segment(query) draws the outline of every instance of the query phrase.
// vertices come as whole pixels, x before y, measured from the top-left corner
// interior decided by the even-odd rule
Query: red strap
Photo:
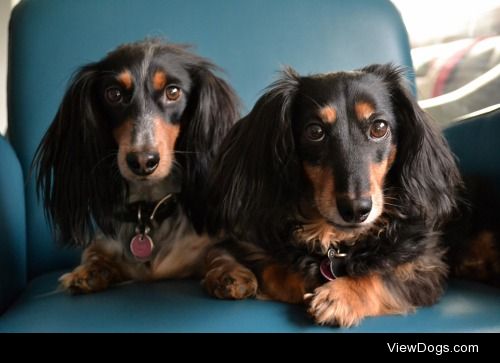
[[[444,64],[439,71],[432,93],[432,97],[436,97],[441,95],[444,93],[445,87],[449,79],[451,74],[455,68],[466,55],[475,45],[483,40],[488,37],[479,37],[469,43],[467,47],[463,48],[451,56]]]

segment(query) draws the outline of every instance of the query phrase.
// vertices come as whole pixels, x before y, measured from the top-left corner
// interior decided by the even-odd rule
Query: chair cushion
[[[388,316],[366,319],[358,327],[347,329],[315,326],[306,314],[304,307],[268,301],[251,300],[235,301],[217,300],[206,295],[197,281],[167,281],[151,283],[126,283],[103,292],[89,295],[72,296],[60,291],[55,291],[61,271],[44,275],[33,280],[16,304],[0,318],[0,332],[344,332],[479,332],[500,331],[500,290],[477,284],[453,280],[441,302],[431,307],[417,309],[416,313],[405,316]]]

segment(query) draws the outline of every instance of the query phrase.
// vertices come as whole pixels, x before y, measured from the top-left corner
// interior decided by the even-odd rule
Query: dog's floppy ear
[[[436,227],[450,218],[457,206],[457,193],[463,184],[453,155],[444,137],[433,121],[418,104],[404,84],[403,70],[391,65],[365,67],[365,71],[374,73],[382,77],[386,81],[391,93],[393,107],[393,111],[397,119],[397,147],[396,160],[391,172],[392,179],[399,188],[398,193],[402,199],[400,203],[407,217],[422,217],[430,225]]]
[[[194,83],[189,98],[187,107],[181,119],[181,132],[176,144],[177,158],[181,165],[183,174],[182,189],[180,198],[185,210],[197,230],[201,231],[205,219],[206,207],[207,183],[209,170],[216,152],[224,137],[232,126],[239,118],[239,101],[233,89],[221,78],[214,74],[215,66],[202,58],[196,58],[194,63],[190,67],[190,73]]]
[[[298,90],[300,79],[299,75],[291,69],[286,69],[279,80],[272,84],[257,102],[249,114],[236,124],[224,141],[215,164],[213,177],[211,181],[211,213],[214,218],[211,224],[214,232],[221,228],[243,238],[272,238],[278,235],[285,222],[282,218],[288,212],[287,205],[293,205],[298,172],[291,118],[291,110],[294,97]]]
[[[42,197],[46,213],[55,230],[57,239],[64,243],[83,246],[89,243],[94,236],[94,229],[96,224],[105,234],[114,235],[114,226],[108,216],[112,215],[116,203],[123,198],[121,186],[114,187],[109,184],[120,183],[116,166],[112,164],[115,157],[112,146],[111,131],[102,129],[111,126],[100,120],[96,91],[98,72],[98,66],[93,63],[80,69],[74,76],[52,123],[46,132],[36,152],[33,167],[37,174],[37,193]]]

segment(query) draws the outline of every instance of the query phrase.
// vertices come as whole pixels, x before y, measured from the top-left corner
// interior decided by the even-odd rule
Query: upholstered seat
[[[75,2],[63,0],[24,0],[13,11],[10,30],[9,77],[9,119],[7,139],[0,137],[0,314],[0,331],[117,331],[135,332],[166,331],[219,332],[223,331],[300,332],[318,331],[335,332],[344,330],[315,326],[301,307],[266,301],[218,301],[205,294],[198,281],[173,281],[123,284],[101,293],[85,296],[71,296],[56,290],[58,276],[78,262],[79,251],[60,250],[53,239],[36,196],[30,166],[34,151],[55,113],[69,78],[78,66],[98,59],[121,43],[152,36],[162,36],[172,41],[195,44],[197,52],[212,59],[226,71],[226,77],[239,93],[247,110],[252,106],[262,88],[271,82],[280,66],[289,64],[303,74],[356,68],[372,63],[392,62],[412,69],[407,35],[399,14],[389,1],[375,0],[344,1],[340,0],[254,0],[250,1],[200,0],[90,0]],[[452,281],[440,303],[407,316],[392,316],[368,319],[352,331],[500,331],[500,290],[473,283]],[[500,175],[499,146],[492,146],[500,136],[500,115],[496,113],[447,131],[453,149],[463,161],[462,167]],[[470,144],[481,145],[481,152]],[[474,133],[474,140],[464,137]]]

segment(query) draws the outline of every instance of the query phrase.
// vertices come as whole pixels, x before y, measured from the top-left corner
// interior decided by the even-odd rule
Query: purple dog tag
[[[132,239],[130,243],[130,249],[132,253],[137,259],[142,260],[148,260],[151,256],[154,245],[152,239],[146,234],[136,234]]]
[[[336,278],[333,274],[331,270],[331,263],[330,259],[326,258],[324,259],[323,259],[320,265],[320,271],[324,278],[325,278],[330,281],[334,280]]]

